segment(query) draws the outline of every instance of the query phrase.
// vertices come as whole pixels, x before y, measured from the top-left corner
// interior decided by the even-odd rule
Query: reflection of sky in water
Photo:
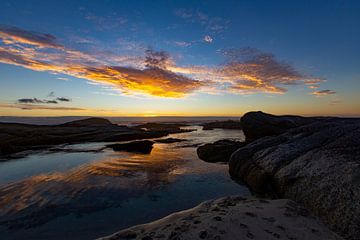
[[[122,228],[156,219],[172,212],[192,207],[205,200],[231,194],[249,194],[245,188],[231,181],[227,173],[227,165],[206,163],[196,158],[196,147],[188,147],[195,144],[210,142],[225,138],[235,138],[243,140],[242,131],[217,129],[210,131],[202,131],[198,127],[198,131],[173,135],[173,137],[190,140],[171,144],[155,144],[153,150],[150,155],[119,152],[113,152],[108,150],[98,153],[40,153],[29,156],[23,159],[0,163],[0,219],[1,225],[13,228],[13,231],[2,228],[1,235],[9,239],[15,239],[26,234],[29,239],[51,238],[64,239],[87,239],[109,234]],[[73,149],[94,149],[103,147],[104,143],[92,143],[67,146]]]

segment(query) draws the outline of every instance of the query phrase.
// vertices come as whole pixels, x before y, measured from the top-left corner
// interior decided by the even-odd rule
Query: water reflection
[[[39,237],[39,232],[43,232],[50,227],[56,231],[52,233],[47,232],[47,238],[65,238],[61,235],[64,225],[52,224],[62,218],[82,217],[81,222],[88,224],[95,224],[92,215],[102,213],[102,218],[106,223],[102,228],[104,234],[132,224],[136,224],[157,218],[174,211],[193,206],[199,202],[211,198],[229,194],[248,193],[245,189],[231,182],[227,175],[227,166],[218,164],[210,164],[203,162],[196,157],[196,148],[183,146],[214,141],[223,138],[242,138],[241,131],[228,130],[198,131],[173,135],[172,137],[187,139],[189,141],[169,144],[156,143],[150,155],[107,151],[100,153],[91,153],[99,158],[88,162],[80,161],[78,165],[62,171],[57,169],[57,162],[52,168],[48,166],[38,174],[7,184],[0,186],[0,225],[4,227],[1,234],[12,240],[24,233],[30,236]],[[80,239],[85,236],[78,228],[71,226],[75,232],[81,235],[72,234],[66,238]],[[140,217],[136,210],[130,211],[129,202],[149,215]],[[162,208],[154,212],[144,206],[156,206],[157,201],[162,202]],[[103,232],[95,229],[85,231],[89,236],[94,237]],[[71,156],[75,157],[80,153],[62,153],[68,156],[66,161],[71,161]],[[81,145],[82,148],[93,148],[95,145]],[[51,158],[53,154],[45,154],[46,158]],[[194,196],[194,190],[202,195]],[[106,209],[114,209],[108,213]],[[7,168],[12,165],[9,161]],[[178,201],[177,205],[170,204]],[[72,146],[76,149],[81,146]]]

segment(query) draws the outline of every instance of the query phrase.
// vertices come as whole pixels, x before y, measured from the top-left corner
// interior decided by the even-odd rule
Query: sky
[[[259,110],[275,114],[360,116],[360,1],[266,1],[212,1],[208,0],[186,1],[69,1],[1,0],[0,5],[0,116],[240,116],[246,112]]]

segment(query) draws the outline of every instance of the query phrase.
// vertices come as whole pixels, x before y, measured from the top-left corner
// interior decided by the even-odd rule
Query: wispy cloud
[[[181,9],[175,9],[174,12],[175,16],[179,17],[191,23],[196,23],[201,25],[204,26],[205,30],[212,33],[218,33],[222,32],[228,28],[230,21],[223,18],[211,16],[203,12],[199,11],[195,11],[191,9],[179,8]]]
[[[71,102],[71,99],[69,98],[61,97],[57,97],[56,100],[63,102]]]
[[[55,100],[43,100],[36,98],[22,98],[17,100],[18,103],[29,104],[56,104],[59,103]]]
[[[332,90],[326,89],[327,90],[322,90],[311,92],[311,94],[318,96],[323,96],[332,95],[336,94],[336,92]]]
[[[287,85],[304,84],[308,86],[317,86],[324,80],[301,73],[288,63],[278,60],[273,54],[261,52],[260,50],[249,48],[233,49],[221,51],[226,60],[224,64],[217,66],[178,66],[168,52],[147,49],[142,56],[127,56],[104,52],[98,52],[91,54],[65,47],[57,43],[56,38],[50,35],[23,30],[12,31],[12,41],[8,41],[9,35],[0,35],[0,62],[20,66],[38,71],[46,71],[68,75],[89,80],[96,84],[105,84],[125,94],[142,94],[154,96],[179,98],[196,91],[215,93],[227,92],[236,93],[251,93],[256,92],[283,93],[287,91]]]
[[[88,109],[73,107],[69,107],[53,106],[43,105],[25,104],[0,104],[0,108],[13,108],[25,110],[56,110],[75,111],[81,111],[86,110]]]
[[[56,42],[56,38],[50,34],[46,34],[29,31],[23,30],[16,27],[4,25],[0,25],[0,37],[2,41],[8,44],[14,44],[18,43],[34,45],[38,47],[63,48],[63,46],[57,43]]]
[[[115,13],[110,14],[106,16],[99,16],[92,13],[88,13],[85,18],[86,19],[90,21],[94,24],[96,29],[99,30],[103,31],[104,30],[112,30],[118,28],[122,26],[128,22],[127,18],[124,16],[120,16]]]

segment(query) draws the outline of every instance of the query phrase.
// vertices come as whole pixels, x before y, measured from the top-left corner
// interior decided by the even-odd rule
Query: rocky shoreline
[[[302,123],[297,126],[290,125],[288,129],[277,135],[273,132],[267,136],[254,139],[258,134],[253,131],[261,131],[261,127],[252,131],[244,132],[247,138],[247,132],[251,137],[251,142],[236,151],[231,157],[229,163],[229,170],[232,177],[244,181],[254,192],[264,195],[273,195],[283,198],[289,198],[303,205],[312,213],[317,216],[331,229],[347,239],[360,239],[360,125],[360,119],[328,118],[301,118]],[[266,125],[267,115],[259,112],[248,113],[247,118],[261,118]],[[284,120],[288,122],[296,122],[300,118],[285,116]],[[273,121],[274,116],[270,116],[269,121]],[[246,123],[242,127],[247,128]],[[282,120],[281,116],[276,119]]]
[[[89,118],[56,125],[38,125],[11,123],[0,123],[0,159],[7,160],[19,156],[23,157],[26,151],[47,149],[60,144],[70,144],[90,142],[109,142],[126,141],[164,137],[172,133],[179,133],[193,131],[190,129],[181,129],[182,124],[171,124],[153,123],[130,127],[113,124],[109,120],[100,118]]]
[[[360,119],[322,117],[276,116],[260,112],[251,112],[244,115],[241,120],[241,125],[247,140],[234,150],[234,143],[228,142],[217,142],[198,147],[198,156],[206,161],[215,162],[229,159],[229,171],[232,178],[243,182],[258,196],[267,197],[268,200],[254,198],[248,199],[230,197],[206,202],[192,209],[173,214],[154,222],[129,228],[102,239],[343,239],[360,240]],[[224,152],[228,157],[220,156]]]

